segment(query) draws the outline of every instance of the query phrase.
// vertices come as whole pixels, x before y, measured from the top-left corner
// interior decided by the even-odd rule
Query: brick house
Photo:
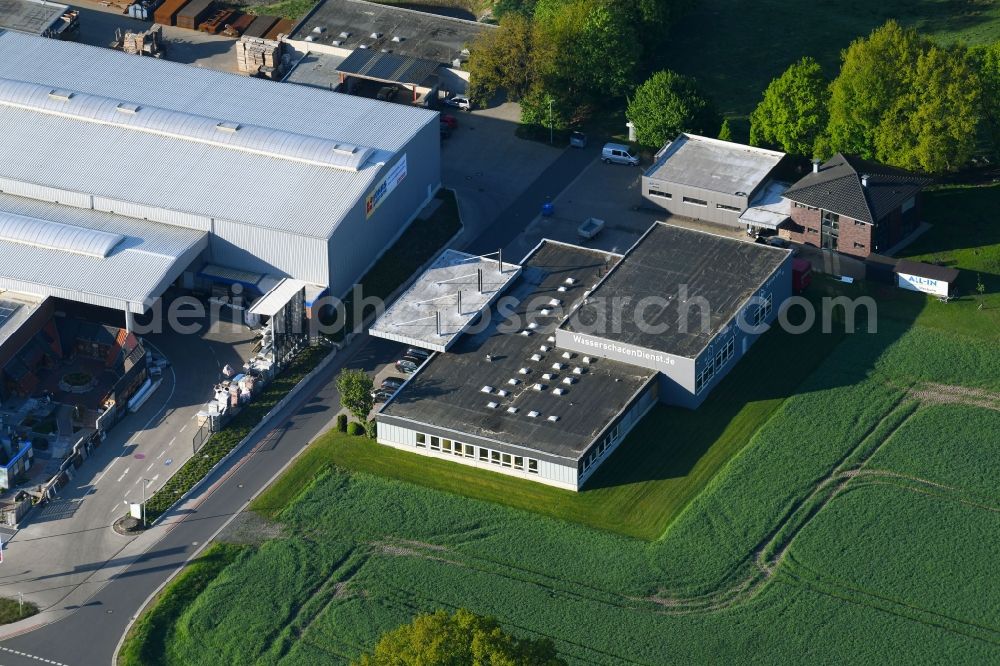
[[[930,183],[930,179],[902,170],[838,153],[821,165],[816,161],[812,171],[787,190],[783,196],[791,202],[791,220],[783,225],[790,233],[790,240],[865,258],[872,253],[883,253],[915,230],[921,220],[920,190]]]

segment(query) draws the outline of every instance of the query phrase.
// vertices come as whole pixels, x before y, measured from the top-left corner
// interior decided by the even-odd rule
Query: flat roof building
[[[440,146],[435,112],[220,72],[151,58],[137,58],[112,50],[3,32],[0,44],[0,253],[13,260],[0,263],[0,287],[140,312],[175,279],[187,285],[199,279],[199,268],[208,264],[248,274],[297,279],[341,296],[404,230],[440,186]]]
[[[563,309],[582,300],[586,292],[619,256],[546,240],[524,259],[521,275],[504,295],[509,301],[501,311],[497,306],[485,312],[483,330],[463,335],[448,352],[434,356],[377,414],[379,442],[576,490],[621,441],[629,429],[656,401],[656,373],[643,368],[558,350],[553,336]]]
[[[642,196],[648,204],[672,214],[730,226],[741,226],[740,216],[750,205],[755,196],[771,180],[772,174],[784,157],[784,153],[691,134],[683,133],[658,152],[652,165],[642,176]]]
[[[659,402],[694,408],[699,405],[775,318],[780,305],[791,293],[790,251],[657,223],[623,256],[545,240],[522,261],[521,273],[494,304],[442,354],[432,356],[381,409],[376,417],[379,443],[578,491],[652,406]],[[689,308],[690,326],[677,326]]]
[[[63,4],[41,0],[0,0],[0,29],[10,30],[32,35],[62,39],[74,37],[79,32],[78,12]]]
[[[556,343],[560,348],[634,364],[662,373],[661,400],[681,406],[696,407],[730,369],[777,314],[777,307],[791,294],[791,251],[656,222],[626,254],[624,260],[611,270],[556,331]]]

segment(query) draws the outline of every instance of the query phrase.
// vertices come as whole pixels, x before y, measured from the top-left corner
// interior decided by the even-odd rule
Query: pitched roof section
[[[359,48],[336,67],[337,71],[346,74],[351,74],[380,81],[418,85],[423,83],[438,69],[438,63],[418,58],[392,53]]]
[[[793,201],[829,211],[871,224],[885,217],[930,183],[931,179],[905,171],[855,157],[838,153],[819,168],[818,172],[809,173],[785,192],[785,197]],[[861,183],[864,175],[868,176],[866,186]]]

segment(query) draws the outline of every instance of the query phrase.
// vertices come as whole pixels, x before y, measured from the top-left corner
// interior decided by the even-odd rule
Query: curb
[[[245,437],[241,440],[200,479],[187,491],[173,502],[149,525],[148,529],[160,524],[163,518],[179,504],[185,501],[197,491],[201,490],[204,483],[221,467],[245,447],[248,442],[259,433],[278,411],[284,408],[289,402],[293,398],[322,371],[326,369],[336,357],[342,348],[338,347],[331,350],[318,365],[299,381],[282,399],[277,402],[251,430]]]

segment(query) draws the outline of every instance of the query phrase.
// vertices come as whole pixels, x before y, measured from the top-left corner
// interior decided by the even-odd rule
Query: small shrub
[[[357,422],[350,422],[347,427],[347,434],[354,436],[359,436],[365,434],[365,430],[364,426]]]
[[[366,422],[365,427],[365,433],[367,437],[373,440],[377,438],[377,421],[373,419]]]
[[[337,415],[336,424],[337,430],[340,432],[346,432],[348,427],[348,418],[346,414],[341,413]]]

